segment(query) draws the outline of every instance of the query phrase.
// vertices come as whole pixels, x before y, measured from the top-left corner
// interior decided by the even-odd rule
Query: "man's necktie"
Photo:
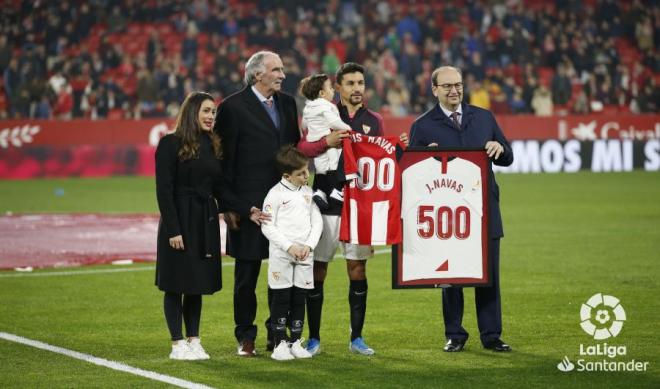
[[[461,127],[460,123],[458,119],[460,113],[456,112],[452,112],[451,115],[450,114],[452,120],[456,127],[460,129]]]
[[[280,121],[279,114],[275,108],[273,99],[268,99],[270,100],[264,100],[263,102],[265,106],[267,112],[275,126],[275,127],[279,128],[280,124]]]

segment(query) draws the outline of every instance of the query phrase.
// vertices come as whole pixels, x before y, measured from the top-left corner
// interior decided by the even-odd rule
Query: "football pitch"
[[[660,343],[658,339],[660,284],[658,277],[660,254],[660,173],[631,172],[522,175],[498,175],[505,235],[501,245],[501,288],[504,332],[501,337],[514,348],[512,353],[495,353],[482,349],[479,341],[472,289],[466,289],[464,325],[471,336],[463,353],[443,353],[444,340],[439,289],[391,290],[391,255],[383,251],[368,263],[369,296],[364,338],[377,352],[372,358],[349,354],[348,283],[343,259],[329,265],[322,328],[322,354],[310,360],[274,362],[265,351],[266,277],[260,276],[257,349],[260,357],[247,360],[236,356],[232,310],[233,259],[223,257],[223,290],[203,300],[201,336],[211,360],[189,362],[169,360],[170,342],[162,311],[162,294],[154,285],[153,264],[47,269],[30,273],[0,272],[0,333],[12,334],[141,369],[216,388],[339,387],[343,388],[520,387],[597,387],[660,388]],[[156,213],[154,178],[121,178],[0,181],[0,212],[27,213],[58,212]],[[0,338],[0,388],[50,387],[83,388],[92,387],[168,387],[165,383]],[[599,293],[618,297],[627,317],[617,337],[598,341],[581,329],[580,308],[592,295]],[[610,366],[631,361],[648,362],[646,371],[578,371],[580,366]],[[576,369],[564,373],[556,367],[566,356]],[[580,355],[590,354],[609,349],[610,355]]]

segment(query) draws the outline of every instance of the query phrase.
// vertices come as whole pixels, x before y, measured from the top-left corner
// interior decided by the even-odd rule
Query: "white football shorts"
[[[313,251],[302,261],[296,261],[293,256],[281,250],[270,251],[270,256],[268,260],[268,284],[271,289],[280,289],[289,288],[294,286],[304,289],[314,289],[313,274]]]
[[[323,262],[331,262],[338,247],[341,246],[345,259],[354,260],[366,260],[374,256],[374,248],[370,245],[362,245],[340,242],[339,240],[340,216],[332,215],[322,215],[323,223],[323,230],[319,242],[314,251],[314,261]]]

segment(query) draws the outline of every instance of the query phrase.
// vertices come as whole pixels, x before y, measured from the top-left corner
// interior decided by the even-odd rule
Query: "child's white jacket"
[[[323,229],[323,223],[320,211],[312,199],[312,189],[307,186],[296,187],[285,179],[283,179],[270,190],[264,201],[262,211],[272,216],[270,221],[262,223],[261,228],[264,235],[270,242],[269,248],[270,256],[282,256],[282,252],[286,253],[289,248],[295,243],[308,246],[314,249],[318,243]]]
[[[337,106],[324,98],[318,98],[313,100],[307,100],[303,110],[302,121],[303,128],[307,127],[307,141],[314,142],[329,134],[333,130],[351,130],[350,126],[341,120]],[[328,170],[336,170],[341,150],[330,147],[327,151],[314,158],[314,166],[317,173],[325,174]]]

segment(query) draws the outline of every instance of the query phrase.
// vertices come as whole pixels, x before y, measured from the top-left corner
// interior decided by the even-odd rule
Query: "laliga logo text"
[[[595,340],[602,340],[617,337],[620,333],[626,318],[626,313],[617,297],[597,293],[589,298],[587,302],[581,306],[580,315],[580,327]],[[647,371],[649,362],[634,361],[634,359],[626,361],[613,360],[618,357],[626,357],[628,348],[624,345],[609,345],[605,343],[598,343],[593,345],[580,344],[579,353],[580,357],[603,357],[603,359],[594,361],[580,358],[573,365],[567,355],[556,367],[563,372],[570,372],[574,370],[579,372],[586,371]]]

